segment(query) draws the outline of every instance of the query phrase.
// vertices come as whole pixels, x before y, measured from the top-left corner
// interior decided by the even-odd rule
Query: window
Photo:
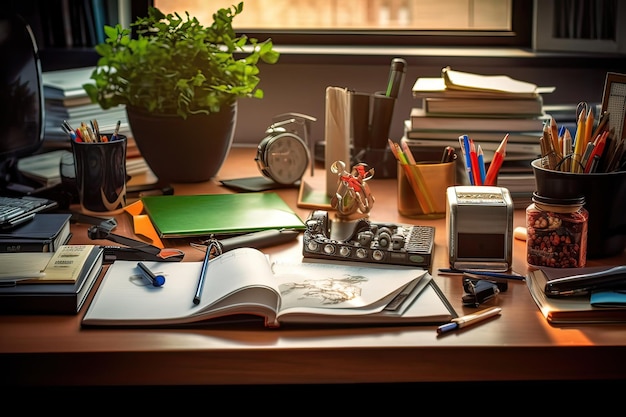
[[[527,0],[304,0],[244,0],[244,12],[235,19],[234,25],[237,30],[258,38],[270,37],[279,44],[342,45],[378,45],[413,46],[424,45],[477,46],[484,45],[529,47],[531,42],[532,24],[532,2]],[[204,0],[153,0],[153,4],[165,13],[179,12],[183,17],[185,10],[204,23],[211,22],[213,13],[220,7],[229,7],[239,0],[218,0],[210,2],[210,8]]]

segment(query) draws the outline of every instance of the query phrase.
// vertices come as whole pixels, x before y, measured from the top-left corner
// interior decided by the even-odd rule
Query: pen
[[[470,148],[469,137],[466,135],[459,136],[460,147],[464,158],[467,175],[471,185],[475,185],[471,165]]]
[[[446,163],[451,162],[456,159],[455,149],[451,146],[446,146],[443,152],[442,158],[441,159],[441,163]]]
[[[392,61],[389,76],[388,84],[386,92],[386,96],[394,98],[397,98],[403,83],[405,75],[406,61],[401,58],[394,58]]]
[[[276,245],[288,242],[297,238],[299,231],[292,229],[270,229],[257,232],[254,232],[219,240],[223,252],[242,247],[251,247],[259,249],[263,247]]]
[[[441,268],[437,271],[442,274],[457,275],[470,274],[483,276],[487,277],[507,279],[518,280],[525,280],[525,277],[522,275],[516,274],[496,273],[498,272],[482,271],[469,270],[446,268]]]
[[[201,300],[201,296],[208,269],[211,253],[213,248],[216,247],[216,243],[212,242],[207,246],[205,256],[203,262],[199,279],[195,295],[193,299],[193,304],[199,304]]]
[[[492,160],[487,171],[484,185],[489,186],[495,186],[497,182],[497,177],[504,158],[506,154],[506,147],[509,136],[509,134],[507,133],[498,147],[495,152]]]
[[[117,140],[119,135],[119,132],[121,124],[121,120],[118,120],[112,136],[111,136],[110,140]]]
[[[165,277],[162,275],[156,275],[142,262],[138,262],[137,265],[144,273],[151,282],[153,286],[158,287],[162,286],[165,282]]]
[[[475,323],[500,314],[501,312],[501,307],[492,307],[479,311],[475,313],[452,319],[451,322],[440,326],[436,329],[438,334],[444,333],[458,328],[462,328]]]

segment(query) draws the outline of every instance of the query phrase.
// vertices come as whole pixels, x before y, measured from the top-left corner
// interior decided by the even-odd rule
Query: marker
[[[461,317],[452,319],[451,322],[440,326],[437,329],[437,333],[439,334],[451,331],[456,329],[465,327],[470,325],[484,320],[488,318],[492,317],[501,313],[501,307],[490,307],[490,308],[471,314]]]
[[[157,287],[161,287],[165,282],[165,277],[162,275],[156,275],[142,262],[138,262],[137,266],[140,268],[151,282],[153,286]]]
[[[388,84],[386,92],[386,96],[394,98],[397,98],[400,91],[402,87],[405,75],[405,69],[407,64],[405,60],[401,58],[394,58],[392,61],[389,75]]]

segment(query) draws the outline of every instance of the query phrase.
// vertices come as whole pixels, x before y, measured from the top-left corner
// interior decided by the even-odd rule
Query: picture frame
[[[616,11],[613,15],[615,35],[613,39],[596,39],[580,37],[560,37],[556,35],[556,17],[566,13],[556,9],[556,0],[534,0],[533,33],[532,46],[535,51],[568,51],[602,53],[626,53],[626,26],[620,23],[626,21],[626,3],[620,2],[615,2]],[[575,22],[571,18],[568,22],[571,32],[580,27],[581,21]],[[587,23],[596,25],[597,31],[602,23],[594,21]],[[576,6],[583,7],[583,2],[567,3]],[[603,7],[601,2],[597,2],[596,7]],[[592,14],[588,14],[589,18],[593,19]]]
[[[608,72],[606,76],[602,100],[601,115],[605,112],[609,112],[608,129],[615,128],[615,137],[618,141],[622,139],[626,130],[626,74],[622,74],[613,72]]]

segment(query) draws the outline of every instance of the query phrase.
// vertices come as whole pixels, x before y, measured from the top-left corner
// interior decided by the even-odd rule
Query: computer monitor
[[[20,15],[4,13],[0,15],[0,54],[3,58],[3,62],[0,66],[0,100],[1,104],[0,119],[0,191],[5,191],[20,182],[20,177],[17,168],[17,162],[20,158],[33,154],[41,147],[43,140],[44,99],[43,94],[41,67],[36,40],[30,27]]]

